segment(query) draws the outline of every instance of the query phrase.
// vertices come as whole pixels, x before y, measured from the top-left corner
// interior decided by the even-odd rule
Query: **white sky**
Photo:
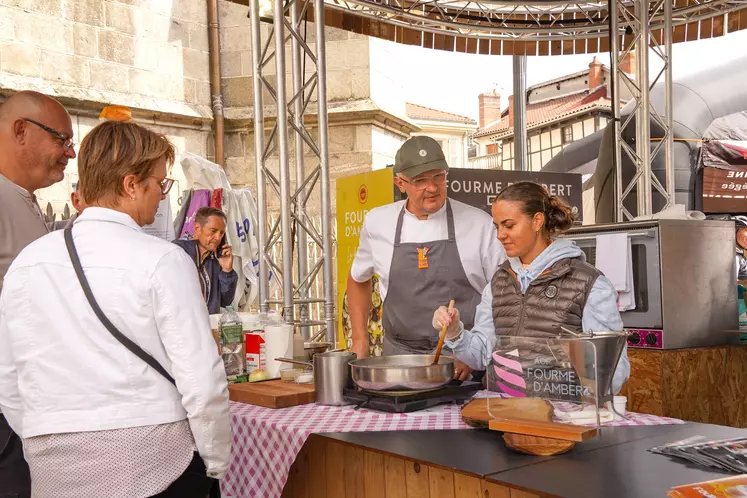
[[[399,65],[405,70],[401,80],[409,82],[405,87],[407,101],[424,106],[468,116],[478,120],[478,94],[497,88],[502,98],[502,106],[506,107],[508,96],[512,94],[512,56],[490,56],[453,53],[398,44],[397,51],[408,63]],[[673,75],[674,79],[722,65],[745,54],[744,48],[747,44],[747,29],[717,38],[673,44]],[[593,54],[558,56],[535,56],[527,58],[527,86],[586,69],[593,58]],[[602,63],[609,66],[609,54],[595,54]],[[653,52],[650,58],[653,72],[653,63],[660,60]]]

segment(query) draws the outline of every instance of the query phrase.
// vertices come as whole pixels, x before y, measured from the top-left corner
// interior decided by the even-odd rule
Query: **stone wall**
[[[98,112],[106,105],[115,104],[129,106],[139,122],[171,137],[179,153],[192,152],[213,159],[212,116],[209,78],[207,0],[0,0],[0,98],[18,90],[35,90],[56,97],[66,105],[73,116],[77,143],[97,122]],[[381,166],[391,163],[397,147],[414,128],[400,118],[404,115],[404,101],[400,102],[396,77],[386,71],[393,58],[392,48],[383,42],[372,45],[368,37],[331,28],[325,29],[328,68],[329,136],[331,179],[370,170],[374,164]],[[252,59],[248,7],[220,0],[222,90],[226,116],[226,171],[231,183],[255,188]],[[71,161],[65,181],[38,193],[43,203],[50,202],[57,211],[67,202],[77,175],[76,161]],[[186,183],[178,163],[170,175],[179,181],[171,193],[174,205]],[[291,51],[286,48],[287,92],[291,91]],[[315,49],[315,25],[308,22],[306,40]],[[306,170],[316,167],[315,159],[307,151]],[[275,66],[270,63],[264,74],[274,81]],[[312,212],[319,211],[318,197],[308,201]],[[264,92],[265,106],[273,105],[269,92]],[[263,41],[269,34],[269,25],[263,23]],[[277,206],[273,194],[269,196],[271,210]],[[272,157],[268,165],[274,169],[278,159]],[[290,174],[295,184],[295,171]]]
[[[0,89],[36,89],[52,95],[98,103],[113,103],[163,113],[210,118],[210,100],[206,6],[205,0],[126,0],[119,2],[100,0],[0,0]]]

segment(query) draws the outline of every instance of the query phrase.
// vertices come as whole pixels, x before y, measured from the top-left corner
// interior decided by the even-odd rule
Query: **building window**
[[[449,159],[449,164],[454,167],[464,167],[461,163],[461,142],[456,139],[448,139]]]
[[[563,144],[567,144],[568,143],[573,142],[573,130],[571,126],[567,126],[562,129],[562,140]]]

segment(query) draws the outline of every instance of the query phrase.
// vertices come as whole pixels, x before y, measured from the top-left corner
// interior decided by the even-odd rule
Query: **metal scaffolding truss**
[[[266,312],[271,305],[282,305],[284,322],[298,325],[308,341],[310,326],[323,326],[328,341],[335,341],[336,325],[333,286],[327,113],[325,37],[323,20],[315,25],[316,52],[307,44],[303,29],[309,2],[274,0],[274,19],[260,18],[259,0],[250,0],[254,93],[254,135],[258,214],[259,220],[268,220],[268,191],[279,198],[280,215],[268,232],[268,223],[259,223],[258,243],[266,255],[259,262],[260,285],[259,292],[260,310]],[[320,189],[321,233],[312,224],[307,212],[307,204],[316,188]],[[276,111],[273,127],[265,134],[265,116],[263,89],[267,92]],[[314,137],[303,121],[314,95],[317,102],[315,111],[317,132]],[[270,268],[282,283],[281,289],[282,299],[274,300],[269,297],[269,282]],[[324,298],[309,297],[309,287],[321,270],[323,276]],[[286,45],[289,41],[291,50],[292,94],[288,95],[286,83]],[[320,247],[322,256],[308,267],[307,250],[308,238]],[[309,303],[324,303],[324,320],[313,321],[309,319]],[[282,243],[281,262],[279,266],[267,255],[278,240]],[[263,41],[261,26],[262,20],[273,23],[270,35]],[[279,159],[277,175],[268,165],[270,157],[276,153]],[[307,171],[304,154],[305,147],[313,154],[314,162]],[[295,155],[290,157],[289,136],[293,132]],[[295,171],[295,188],[291,181],[291,160]],[[322,0],[316,0],[315,5],[321,13]],[[268,70],[274,62],[275,75]]]
[[[401,28],[438,35],[479,40],[485,48],[476,48],[477,53],[494,53],[495,47],[488,47],[490,41],[575,41],[608,37],[610,20],[609,11],[615,10],[620,14],[624,10],[633,11],[637,8],[638,0],[620,0],[616,9],[611,9],[607,1],[580,1],[571,2],[536,0],[530,4],[512,0],[485,0],[473,1],[439,0],[327,0],[324,5],[330,9]],[[668,24],[674,26],[689,25],[747,7],[743,0],[689,0],[677,2],[668,18],[661,9],[651,12],[648,25],[650,30],[662,30]],[[618,20],[619,29],[636,29],[637,20],[621,15]],[[410,44],[419,44],[417,39],[408,41],[403,33],[404,39],[395,40]],[[422,38],[423,46],[428,46]]]
[[[618,47],[622,35],[610,37],[611,69],[613,81],[613,107],[615,139],[614,150],[616,169],[616,221],[621,222],[635,218],[624,205],[624,201],[636,186],[637,197],[637,215],[653,215],[652,200],[652,186],[666,199],[665,208],[674,202],[674,184],[672,107],[672,0],[639,0],[633,10],[617,0],[610,0],[611,9],[618,9],[619,17],[627,20],[628,32],[633,36],[627,46]],[[664,77],[665,108],[663,117],[650,102],[650,91]],[[621,120],[620,97],[621,83],[630,91],[635,106],[633,111]],[[633,49],[637,55],[636,80],[619,69],[620,65]],[[663,185],[652,171],[651,165],[658,154],[665,154],[665,176]],[[622,173],[623,155],[635,166],[635,174],[628,184],[624,186]],[[663,64],[662,69],[651,79],[650,70],[650,56],[659,57]],[[652,18],[665,18],[665,26],[658,37],[652,35]],[[662,130],[661,137],[656,137],[655,146],[651,147],[651,120]],[[635,126],[635,142],[632,147],[625,139],[630,126]],[[617,22],[618,16],[612,16],[611,32],[623,34]]]
[[[615,0],[570,2],[537,0],[530,4],[514,0],[451,1],[447,0],[272,0],[273,19],[259,18],[269,10],[265,3],[260,14],[260,0],[249,0],[253,54],[255,155],[259,220],[268,220],[268,194],[280,198],[280,216],[271,228],[260,222],[258,238],[266,257],[260,259],[260,309],[266,312],[271,305],[282,305],[284,321],[298,325],[307,339],[310,326],[322,326],[328,341],[336,342],[336,325],[332,257],[330,189],[326,79],[325,25],[411,45],[469,53],[519,55],[552,55],[610,51],[611,61],[617,178],[616,190],[618,222],[633,217],[621,202],[637,187],[638,215],[651,214],[653,189],[661,193],[669,204],[673,201],[671,43],[689,41],[747,28],[747,0]],[[650,89],[663,78],[667,97],[663,117],[650,104]],[[320,189],[321,234],[310,221],[306,207],[315,189]],[[636,111],[620,122],[620,87],[628,87],[635,101]],[[634,48],[637,54],[637,78],[619,72],[620,62]],[[652,158],[664,153],[667,169],[663,184],[651,171]],[[630,184],[622,185],[622,157],[630,158],[637,170]],[[275,118],[269,133],[265,132],[264,91],[270,96]],[[269,294],[269,270],[282,282],[282,299],[273,300]],[[324,298],[310,298],[309,285],[321,271],[323,275]],[[306,20],[314,22],[316,51],[311,49],[301,31]],[[324,320],[310,321],[308,312],[310,303],[324,303]],[[307,240],[320,246],[323,257],[307,265]],[[313,136],[305,124],[313,94],[316,98],[314,113],[317,130]],[[649,79],[649,57],[660,57],[664,68],[653,79]],[[290,43],[292,91],[286,90],[286,45]],[[282,241],[281,263],[277,266],[268,255],[278,239]],[[651,149],[651,120],[664,132]],[[635,146],[630,145],[621,138],[630,126],[635,126]],[[271,35],[262,40],[261,21],[272,23]],[[312,153],[315,162],[306,169],[303,144]],[[277,174],[267,166],[278,155]],[[293,158],[288,142],[292,135],[296,146]],[[291,182],[291,163],[296,181]]]

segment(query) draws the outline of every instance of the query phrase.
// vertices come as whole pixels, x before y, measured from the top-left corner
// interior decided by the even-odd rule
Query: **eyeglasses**
[[[167,195],[175,182],[175,179],[165,178],[162,180],[157,180],[158,185],[159,184],[162,196],[163,195]]]
[[[65,134],[57,131],[41,123],[31,119],[27,118],[22,118],[24,121],[35,125],[46,131],[60,140],[63,150],[68,151],[74,148],[76,144],[72,139]]]
[[[448,172],[442,172],[436,174],[429,177],[419,177],[415,179],[408,180],[400,176],[400,180],[413,186],[417,190],[424,190],[428,185],[430,181],[436,185],[442,185],[446,183]]]

